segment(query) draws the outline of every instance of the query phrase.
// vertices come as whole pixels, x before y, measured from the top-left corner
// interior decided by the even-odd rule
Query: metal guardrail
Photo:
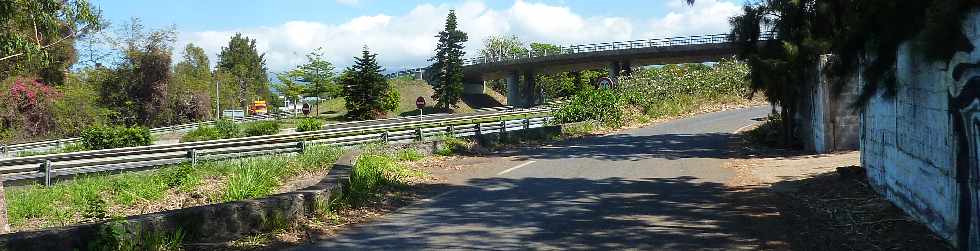
[[[41,148],[60,147],[69,144],[77,143],[81,141],[81,139],[77,137],[69,138],[34,142],[6,145],[0,144],[0,160],[10,153]],[[148,129],[152,133],[159,133],[172,132],[184,130],[194,129],[201,126],[210,125],[214,124],[214,121],[206,121],[200,122],[162,127]],[[266,115],[261,115],[251,116],[239,119],[233,119],[236,123],[256,121],[275,119],[281,118],[282,114],[270,114]]]
[[[560,55],[630,49],[663,47],[689,45],[719,44],[733,42],[729,34],[714,34],[712,35],[704,35],[694,36],[650,39],[588,44],[565,46],[560,46],[554,50],[542,51],[537,52],[529,50],[523,53],[518,53],[500,57],[478,57],[463,59],[463,65],[466,66],[534,58]],[[407,69],[387,75],[391,78],[419,72],[423,72],[429,67],[421,67],[423,68]],[[775,39],[775,33],[768,32],[761,35],[760,40],[766,41]]]
[[[429,120],[358,126],[307,132],[175,144],[134,147],[23,157],[0,160],[0,180],[10,181],[32,179],[42,179],[45,185],[52,185],[52,180],[58,177],[89,173],[153,168],[186,162],[195,163],[202,160],[213,160],[279,153],[302,152],[309,144],[320,144],[344,146],[378,142],[386,143],[415,141],[442,135],[467,136],[521,130],[545,126],[549,122],[551,108],[535,108],[449,118],[440,118]]]

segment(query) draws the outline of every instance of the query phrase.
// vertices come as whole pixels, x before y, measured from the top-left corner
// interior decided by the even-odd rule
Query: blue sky
[[[492,35],[515,35],[527,42],[548,42],[563,45],[687,35],[725,33],[728,29],[727,18],[740,12],[741,0],[699,0],[695,6],[688,6],[681,0],[539,0],[487,1],[361,0],[273,0],[195,0],[142,1],[124,0],[91,0],[104,11],[105,18],[114,23],[122,23],[133,17],[139,17],[147,27],[156,28],[175,25],[179,31],[177,49],[190,42],[203,47],[214,61],[215,56],[231,35],[239,32],[256,39],[260,51],[265,52],[270,71],[283,71],[303,62],[303,55],[321,46],[332,62],[341,67],[348,65],[364,44],[379,54],[379,61],[390,70],[424,66],[435,45],[434,35],[440,30],[448,9],[457,9],[463,31],[470,35],[467,45],[468,56],[474,56],[485,38]]]

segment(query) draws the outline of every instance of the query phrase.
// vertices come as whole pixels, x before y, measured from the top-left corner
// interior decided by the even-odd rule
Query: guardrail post
[[[298,142],[297,143],[298,153],[302,154],[306,152],[305,151],[307,147],[307,145],[305,141],[300,141]]]
[[[187,160],[188,158],[191,163],[191,167],[195,167],[197,163],[197,153],[196,149],[191,149],[187,151]]]
[[[447,128],[447,130],[451,137],[455,137],[456,136],[455,129],[453,125],[449,125]]]
[[[502,120],[500,122],[500,132],[502,136],[505,132],[506,134],[506,121]]]
[[[477,136],[481,136],[483,134],[482,131],[482,123],[478,122],[476,125],[476,134]]]
[[[384,131],[381,135],[381,140],[382,144],[388,144],[389,142],[389,133],[388,131]]]
[[[44,173],[45,185],[46,187],[51,185],[51,177],[52,179],[51,172],[51,168],[52,166],[50,161],[49,160],[45,160],[41,165],[41,169],[42,169]]]
[[[0,159],[6,158],[6,156],[8,153],[8,149],[6,145],[0,144]]]
[[[421,128],[416,128],[417,140],[417,141],[421,141],[420,142],[424,140],[424,136],[423,132]]]

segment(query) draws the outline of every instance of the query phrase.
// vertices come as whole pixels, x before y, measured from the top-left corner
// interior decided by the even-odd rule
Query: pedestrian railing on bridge
[[[376,142],[385,143],[394,143],[420,141],[434,137],[449,136],[461,137],[530,129],[544,126],[550,122],[551,107],[504,111],[466,116],[358,126],[297,133],[195,142],[166,145],[159,145],[123,148],[23,157],[0,160],[0,180],[11,181],[36,179],[42,180],[44,185],[51,185],[53,180],[60,176],[64,176],[111,171],[142,170],[183,163],[195,163],[199,161],[246,157],[259,155],[302,152],[308,145],[315,144],[346,146]]]
[[[518,53],[497,57],[478,57],[463,59],[463,66],[492,63],[496,63],[524,59],[561,55],[630,49],[693,45],[719,44],[732,42],[730,34],[714,34],[712,35],[705,35],[681,37],[663,38],[589,44],[566,46],[561,46],[553,50],[537,51],[528,50],[522,53]],[[427,67],[421,68],[407,69],[387,75],[391,78],[425,71]],[[763,41],[773,40],[775,37],[775,33],[762,33],[759,39]]]

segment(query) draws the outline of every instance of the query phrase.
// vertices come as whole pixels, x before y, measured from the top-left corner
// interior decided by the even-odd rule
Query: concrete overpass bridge
[[[651,39],[566,46],[560,47],[556,50],[537,53],[533,52],[496,58],[475,57],[463,60],[464,84],[464,92],[468,94],[482,94],[485,90],[484,80],[506,79],[508,92],[507,99],[508,105],[527,106],[538,104],[543,100],[540,89],[534,81],[534,75],[562,72],[577,72],[582,70],[607,68],[610,78],[616,79],[621,75],[629,75],[634,67],[669,64],[716,62],[735,55],[735,49],[728,34]],[[394,74],[415,74],[419,79],[426,75],[426,67],[399,72]],[[772,40],[772,34],[763,34],[762,40]]]

